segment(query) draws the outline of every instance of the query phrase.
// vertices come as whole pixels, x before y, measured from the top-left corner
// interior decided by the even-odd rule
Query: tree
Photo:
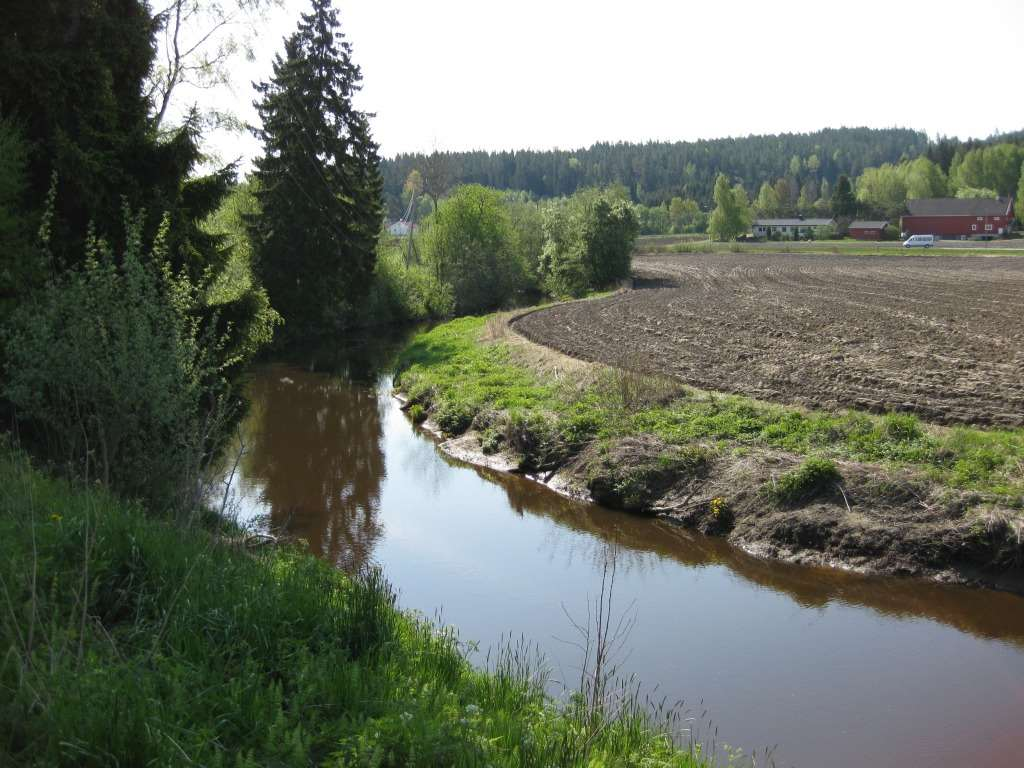
[[[814,204],[815,212],[823,216],[831,214],[831,201],[832,191],[831,186],[827,180],[824,180],[821,185],[819,198]]]
[[[856,201],[849,178],[844,173],[838,177],[831,199],[831,207],[833,215],[838,218],[853,218],[856,214]]]
[[[672,230],[677,233],[692,231],[700,226],[704,215],[701,211],[696,201],[688,198],[672,197],[669,208],[669,215]]]
[[[901,167],[890,164],[884,164],[877,168],[866,168],[857,181],[856,199],[867,207],[880,212],[890,218],[897,216],[905,209],[908,192],[905,173]]]
[[[414,203],[415,199],[423,192],[423,179],[421,173],[416,169],[412,169],[409,174],[403,187],[403,194],[410,203]]]
[[[159,54],[145,81],[146,96],[153,106],[154,127],[161,128],[179,86],[190,85],[200,89],[209,89],[229,84],[233,60],[242,49],[251,57],[251,43],[256,31],[254,23],[263,18],[264,11],[272,5],[279,5],[282,0],[170,0],[166,6],[154,14],[154,21],[159,31]],[[213,110],[206,116],[216,124],[240,128],[234,115],[222,110]]]
[[[922,156],[905,165],[906,186],[908,199],[943,197],[948,194],[948,188],[947,179],[938,165],[926,157]]]
[[[998,197],[997,191],[993,189],[970,187],[963,186],[957,189],[955,197],[962,199],[973,198],[985,198],[994,199]]]
[[[792,177],[786,176],[778,179],[775,183],[774,188],[779,201],[779,214],[793,213],[795,209],[798,196],[798,188],[795,181]]]
[[[640,227],[632,205],[622,197],[623,190],[612,187],[601,190],[592,188],[580,191],[568,199],[549,204],[544,213],[545,243],[541,261],[541,273],[545,288],[554,296],[581,296],[588,290],[605,287],[630,275],[632,249]]]
[[[1016,198],[1014,204],[1018,223],[1024,222],[1024,194],[1024,162],[1023,160],[1020,170],[1020,180],[1018,186]]]
[[[1021,166],[1024,161],[1024,148],[1007,142],[990,146],[980,147],[967,151],[957,163],[955,157],[950,173],[950,181],[955,188],[968,187],[993,189],[1000,195],[1010,195],[1016,190],[1021,172]]]
[[[436,151],[423,158],[421,168],[423,184],[423,192],[432,200],[435,213],[440,199],[455,182],[455,170],[450,153],[443,153]]]
[[[256,104],[263,125],[253,131],[264,145],[263,155],[256,160],[257,195],[263,213],[250,222],[258,273],[293,335],[348,325],[367,292],[373,273],[377,242],[383,216],[377,146],[371,138],[367,114],[355,109],[351,99],[360,86],[361,71],[351,58],[351,45],[345,41],[331,0],[311,0],[311,12],[303,15],[296,31],[285,42],[285,53],[275,58],[272,79],[255,86],[260,98]]]
[[[17,127],[11,120],[0,120],[0,323],[5,318],[5,308],[14,303],[26,285],[40,284],[44,276],[44,266],[39,258],[32,258],[30,244],[30,222],[24,212],[27,180],[28,148]]]
[[[508,300],[524,284],[525,268],[520,258],[512,221],[502,201],[501,193],[478,185],[465,185],[458,188],[440,204],[424,235],[425,264],[432,267],[439,282],[452,286],[457,315],[492,309]]]
[[[716,206],[709,219],[709,232],[713,239],[722,241],[734,239],[748,230],[750,225],[749,211],[744,193],[741,201],[736,189],[730,188],[727,177],[723,174],[719,174],[716,180],[714,191],[714,201]]]

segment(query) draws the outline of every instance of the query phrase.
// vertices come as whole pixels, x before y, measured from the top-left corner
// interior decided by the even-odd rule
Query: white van
[[[907,248],[916,247],[920,247],[931,248],[935,243],[938,237],[928,234],[918,234],[910,237],[903,242],[903,247]]]

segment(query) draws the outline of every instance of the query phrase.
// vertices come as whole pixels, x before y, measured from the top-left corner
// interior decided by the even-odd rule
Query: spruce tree
[[[360,86],[361,72],[351,59],[351,45],[345,41],[331,0],[312,0],[311,13],[303,14],[297,29],[285,42],[285,54],[276,56],[271,81],[256,85],[262,127],[253,132],[264,144],[264,155],[256,161],[257,192],[262,212],[250,222],[256,256],[256,266],[273,304],[285,319],[287,332],[292,336],[323,331],[350,323],[372,279],[376,245],[383,218],[382,189],[377,148],[370,135],[368,115],[355,109],[351,99]]]
[[[856,209],[857,205],[849,178],[844,174],[839,176],[834,190],[832,196],[831,202],[833,215],[837,218],[844,219],[852,218],[856,213]]]

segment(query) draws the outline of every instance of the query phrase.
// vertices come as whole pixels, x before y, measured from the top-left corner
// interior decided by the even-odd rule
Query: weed
[[[413,424],[419,425],[425,421],[427,417],[427,411],[421,403],[415,403],[408,409],[408,413]]]
[[[770,497],[778,503],[797,504],[832,490],[842,479],[835,463],[828,459],[813,457],[806,459],[796,468],[782,475],[770,484],[767,489]]]

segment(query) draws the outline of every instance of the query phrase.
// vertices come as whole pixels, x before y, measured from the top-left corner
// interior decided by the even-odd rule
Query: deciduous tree
[[[722,241],[734,239],[748,230],[750,225],[749,209],[744,192],[741,200],[737,190],[729,186],[727,177],[723,174],[719,174],[716,180],[714,191],[714,199],[716,206],[709,219],[709,232],[713,239]]]

